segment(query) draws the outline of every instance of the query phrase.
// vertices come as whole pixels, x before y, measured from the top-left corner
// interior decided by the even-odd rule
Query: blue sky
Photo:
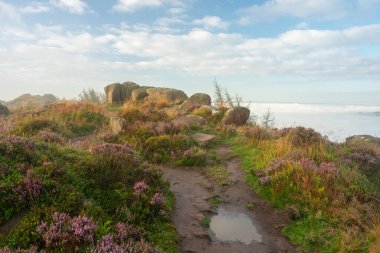
[[[102,89],[108,83],[131,80],[143,85],[166,86],[182,89],[188,93],[201,92],[212,93],[214,77],[232,92],[242,94],[246,100],[261,101],[326,103],[380,103],[380,0],[229,0],[58,0],[30,1],[24,0],[0,1],[0,100],[8,100],[24,93],[42,94],[52,93],[60,97],[73,98],[84,88]]]

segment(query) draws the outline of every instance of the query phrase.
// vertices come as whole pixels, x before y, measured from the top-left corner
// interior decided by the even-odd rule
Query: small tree
[[[89,90],[84,89],[79,95],[79,99],[81,102],[96,103],[103,103],[105,100],[105,96],[103,93],[95,91],[94,89],[87,89]]]
[[[269,108],[268,108],[267,112],[263,114],[262,119],[262,125],[266,128],[270,128],[274,126],[275,119],[274,118],[274,117]]]

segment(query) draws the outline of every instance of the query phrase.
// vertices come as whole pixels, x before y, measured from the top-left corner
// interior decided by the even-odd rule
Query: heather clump
[[[183,154],[183,158],[181,160],[181,165],[186,166],[199,166],[206,165],[207,161],[207,153],[205,149],[198,147],[191,147],[191,148],[186,150]]]
[[[80,247],[82,243],[92,243],[94,239],[95,232],[97,227],[92,218],[85,216],[78,216],[71,218],[68,214],[64,213],[55,212],[52,216],[52,220],[50,224],[46,222],[42,222],[36,229],[38,233],[43,239],[47,248],[64,247],[71,248]]]
[[[244,138],[236,137],[236,150],[243,156],[247,179],[258,194],[269,201],[274,205],[286,211],[289,215],[291,222],[283,231],[291,240],[306,250],[322,252],[362,252],[362,249],[370,247],[372,243],[368,238],[376,242],[380,241],[379,237],[372,237],[378,226],[380,218],[378,211],[379,204],[377,186],[378,180],[378,159],[373,152],[356,148],[343,144],[332,144],[312,129],[298,127],[278,130],[278,137],[273,139],[262,138],[255,134],[249,134],[249,129],[240,129]],[[355,238],[354,241],[348,238]],[[241,147],[242,143],[246,146]]]
[[[31,111],[15,115],[15,127],[13,130],[14,133],[20,135],[33,136],[37,135],[41,131],[57,133],[58,134],[65,137],[70,137],[85,136],[101,129],[106,122],[106,118],[100,105],[91,104],[76,102],[63,102],[61,103],[47,105],[36,111]]]
[[[294,128],[284,128],[279,131],[280,136],[288,138],[289,140],[292,144],[293,145],[297,147],[302,147],[310,145],[319,145],[325,142],[325,138],[323,138],[321,134],[315,131],[314,129],[301,127],[296,127]]]
[[[256,140],[268,140],[273,138],[273,135],[270,129],[265,128],[255,125],[253,126],[249,126],[245,127],[241,130],[246,137],[249,138]]]
[[[40,131],[37,136],[37,138],[47,143],[51,144],[53,143],[62,144],[64,143],[64,139],[58,134],[53,132],[45,131]]]
[[[177,159],[181,157],[184,151],[195,145],[195,141],[190,137],[186,135],[182,134],[178,134],[176,135],[163,135],[151,137],[146,140],[143,146],[143,153],[146,159],[151,162],[156,163],[161,163],[166,162]]]

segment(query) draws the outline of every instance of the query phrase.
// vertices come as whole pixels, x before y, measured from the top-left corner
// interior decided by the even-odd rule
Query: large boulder
[[[183,115],[172,120],[172,124],[176,127],[185,128],[183,127],[187,128],[195,126],[199,127],[207,123],[207,121],[203,118],[199,116],[193,115]]]
[[[208,94],[202,93],[195,93],[197,94],[193,94],[189,99],[189,102],[193,104],[201,105],[205,105],[210,106],[211,104],[211,98]]]
[[[188,99],[187,95],[182,91],[180,90],[169,88],[150,88],[146,90],[148,96],[146,97],[147,101],[154,103],[161,103],[169,105],[181,104],[182,103]]]
[[[111,117],[110,120],[110,125],[112,133],[112,134],[116,135],[122,132],[123,132],[124,128],[126,123],[124,119],[119,117]]]
[[[0,105],[0,116],[8,115],[10,113],[9,109],[5,106],[1,104]]]
[[[224,124],[231,125],[236,125],[238,126],[246,124],[248,120],[250,115],[250,111],[248,108],[242,107],[235,107],[233,108],[228,110],[225,115],[223,119]]]
[[[124,90],[125,100],[130,100],[131,98],[132,92],[137,89],[141,87],[137,84],[133,82],[127,81],[129,82],[125,82],[121,85],[125,88]]]
[[[148,95],[147,90],[148,89],[153,87],[140,87],[138,88],[133,90],[131,96],[131,100],[134,101],[140,101],[144,100]]]
[[[126,82],[122,84],[118,83],[114,83],[107,86],[103,89],[105,90],[107,103],[122,103],[131,98],[132,91],[140,87],[138,85],[132,82]]]

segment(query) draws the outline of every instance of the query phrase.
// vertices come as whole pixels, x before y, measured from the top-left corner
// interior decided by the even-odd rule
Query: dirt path
[[[249,252],[262,253],[298,252],[296,248],[280,235],[279,228],[283,227],[287,221],[286,216],[276,213],[254,194],[244,179],[244,174],[240,167],[240,158],[227,158],[231,151],[227,146],[220,146],[217,150],[218,155],[222,158],[222,163],[229,173],[229,179],[233,181],[233,185],[226,188],[221,188],[205,176],[198,170],[175,168],[164,168],[164,177],[171,182],[171,189],[175,196],[175,210],[173,219],[180,237],[180,252],[232,253],[230,252],[243,253]],[[216,208],[211,205],[209,200],[216,196],[222,198],[223,202]],[[210,228],[203,227],[200,222],[207,217],[211,218]],[[230,240],[229,236],[240,236],[242,240]],[[254,209],[248,209],[248,203],[253,203]],[[248,241],[244,240],[251,232],[252,236]],[[234,231],[232,235],[227,231]]]

